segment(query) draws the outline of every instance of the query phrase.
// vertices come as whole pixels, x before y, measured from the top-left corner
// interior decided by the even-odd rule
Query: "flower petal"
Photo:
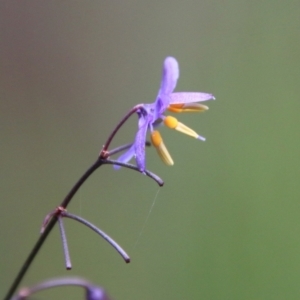
[[[117,159],[117,161],[124,163],[128,163],[134,156],[135,154],[135,150],[134,143],[130,148]],[[115,170],[119,170],[121,167],[122,166],[115,165],[113,166]]]
[[[169,104],[175,104],[192,103],[205,101],[210,100],[215,100],[215,97],[211,94],[206,93],[188,92],[176,92],[178,93],[173,93],[168,96],[170,97]]]
[[[159,94],[170,95],[168,94],[172,93],[176,86],[178,78],[179,78],[179,68],[178,63],[176,59],[172,57],[167,57],[164,62],[163,67],[162,79]]]
[[[141,172],[145,172],[145,150],[146,136],[148,128],[148,120],[143,117],[140,117],[139,122],[139,129],[137,133],[135,138],[134,147],[136,157],[136,162],[137,166]]]

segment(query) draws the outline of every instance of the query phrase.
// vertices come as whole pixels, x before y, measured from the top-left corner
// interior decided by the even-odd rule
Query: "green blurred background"
[[[51,234],[21,285],[31,285],[44,279],[65,275],[80,275],[106,288],[112,299],[300,299],[300,193],[299,186],[300,164],[299,158],[300,62],[300,1],[291,1],[47,1],[30,1],[0,1],[1,197],[0,206],[0,298],[4,294],[37,239],[42,218],[60,202],[77,179],[95,159],[109,133],[126,112],[135,104],[153,102],[159,89],[162,61],[170,54],[178,59],[181,71],[177,91],[195,91],[212,92],[218,100],[208,103],[210,110],[203,114],[180,115],[180,120],[206,137],[207,141],[203,143],[167,129],[162,130],[165,142],[175,162],[174,168],[163,166],[153,148],[147,149],[147,167],[165,179],[165,186],[161,189],[149,178],[128,170],[114,171],[109,165],[99,169],[80,190],[69,207],[69,211],[85,217],[115,238],[131,256],[132,262],[127,266],[114,250],[94,233],[71,220],[65,220],[73,267],[72,271],[65,271],[60,239],[57,226]],[[38,299],[82,299],[82,290],[73,288],[52,290],[37,295]],[[133,140],[137,124],[134,116],[117,135],[114,146]],[[156,203],[141,236],[139,235],[158,189]]]

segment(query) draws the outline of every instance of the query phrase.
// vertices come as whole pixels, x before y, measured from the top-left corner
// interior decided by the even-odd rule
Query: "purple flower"
[[[205,140],[205,138],[199,135],[194,131],[183,124],[177,121],[177,119],[171,116],[165,116],[164,113],[167,110],[177,113],[180,112],[201,112],[207,110],[207,106],[197,103],[200,102],[215,99],[213,95],[211,94],[195,92],[173,92],[176,86],[179,75],[179,68],[177,60],[172,57],[167,57],[164,62],[161,84],[157,97],[154,103],[148,104],[142,104],[140,109],[137,111],[139,119],[138,126],[138,131],[131,147],[123,154],[118,159],[118,161],[126,163],[135,157],[137,166],[142,173],[145,169],[145,145],[147,132],[150,131],[151,142],[157,150],[158,154],[165,164],[169,165],[173,165],[174,163],[167,149],[164,144],[160,134],[155,128],[159,125],[163,124],[170,128],[177,130],[200,140]],[[117,169],[120,167],[116,166],[114,167]]]

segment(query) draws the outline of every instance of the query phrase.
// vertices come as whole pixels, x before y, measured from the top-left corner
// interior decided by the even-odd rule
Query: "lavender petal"
[[[168,94],[172,93],[176,86],[178,78],[179,78],[179,68],[178,63],[176,59],[172,57],[167,57],[164,62],[163,66],[163,70],[161,84],[159,94],[169,95]]]
[[[117,161],[124,163],[128,163],[134,156],[135,154],[135,150],[134,143],[130,148],[117,159]],[[115,170],[119,170],[121,167],[122,166],[115,165],[113,166]]]
[[[139,121],[139,129],[136,135],[134,146],[135,148],[136,162],[138,169],[142,172],[144,172],[146,163],[145,160],[145,148],[146,136],[148,127],[148,123],[149,123],[147,119],[143,117],[141,117]]]
[[[210,100],[214,100],[216,98],[211,94],[207,93],[191,92],[178,92],[170,94],[169,99],[170,97],[170,104],[192,103],[206,101]]]

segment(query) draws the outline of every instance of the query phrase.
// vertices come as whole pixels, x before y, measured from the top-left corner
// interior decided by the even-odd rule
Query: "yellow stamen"
[[[201,137],[193,130],[177,120],[177,119],[171,116],[166,116],[163,121],[166,126],[172,129],[174,129],[181,132],[193,137],[197,139],[205,139]]]
[[[197,139],[199,138],[199,135],[193,130],[182,123],[180,122],[178,122],[178,124],[176,128],[175,128],[176,130],[191,136]]]
[[[176,128],[178,124],[178,120],[174,117],[170,116],[166,116],[163,121],[164,121],[164,124],[168,127],[172,129]]]
[[[176,113],[185,112],[202,112],[208,110],[209,108],[205,105],[197,103],[188,103],[186,104],[170,104],[167,109],[172,112]]]
[[[151,134],[151,139],[153,146],[157,148],[162,142],[162,138],[159,132],[157,131],[153,131]]]
[[[174,163],[167,149],[164,144],[161,136],[159,132],[157,131],[153,131],[151,134],[151,139],[152,143],[156,149],[158,154],[164,163],[168,165],[173,165]]]

